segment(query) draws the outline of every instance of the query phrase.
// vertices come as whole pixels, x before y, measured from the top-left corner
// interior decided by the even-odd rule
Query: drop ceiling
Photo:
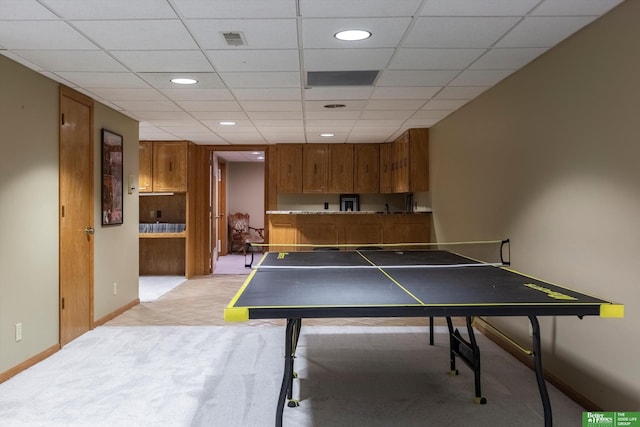
[[[133,0],[0,0],[0,53],[52,79],[76,89],[140,122],[140,138],[151,140],[189,140],[198,144],[241,145],[308,142],[358,143],[390,141],[410,127],[430,127],[623,1],[617,0]],[[379,71],[372,85],[338,86],[309,86],[307,72]],[[333,37],[336,32],[352,28],[369,30],[373,35],[362,42],[343,42]],[[223,33],[240,32],[245,46],[228,45]],[[173,77],[191,77],[199,83],[186,87],[170,82]],[[325,109],[327,104],[345,104],[344,108]],[[221,121],[235,121],[233,126],[220,126]],[[320,133],[334,133],[332,138],[321,137]]]

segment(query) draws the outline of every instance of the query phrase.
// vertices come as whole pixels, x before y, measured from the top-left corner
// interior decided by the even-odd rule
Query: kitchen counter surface
[[[432,213],[431,209],[426,210],[422,210],[411,212],[407,212],[397,211],[386,213],[383,211],[342,211],[320,210],[316,211],[304,210],[276,210],[268,211],[265,213],[274,215],[291,214],[295,215],[304,214],[340,214],[347,215],[370,214],[423,214]]]

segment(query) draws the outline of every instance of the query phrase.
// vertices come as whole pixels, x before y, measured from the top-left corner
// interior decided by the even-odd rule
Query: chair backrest
[[[239,230],[243,232],[248,232],[249,228],[249,214],[245,213],[238,213],[240,212],[229,215],[228,220],[229,227],[233,229]]]

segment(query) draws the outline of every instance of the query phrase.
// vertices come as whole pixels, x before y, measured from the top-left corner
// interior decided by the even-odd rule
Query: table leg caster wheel
[[[300,401],[294,400],[293,399],[288,401],[287,406],[291,408],[298,407],[300,405],[299,402]]]
[[[487,402],[486,398],[482,397],[475,397],[474,399],[474,403],[483,405],[487,403]]]

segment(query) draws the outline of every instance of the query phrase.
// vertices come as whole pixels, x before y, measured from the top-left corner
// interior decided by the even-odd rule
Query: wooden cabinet
[[[422,192],[429,191],[429,157],[428,128],[416,128],[408,130],[409,138],[409,175],[410,191],[415,192]]]
[[[379,148],[380,170],[379,193],[385,194],[392,193],[392,177],[391,170],[392,164],[391,157],[392,149],[391,151],[392,143],[382,143]]]
[[[353,144],[333,144],[329,146],[329,176],[328,193],[352,193],[354,190],[354,148]]]
[[[303,193],[326,193],[328,188],[328,148],[327,144],[305,144],[302,151],[303,155],[303,180],[302,178]]]
[[[302,144],[279,144],[277,147],[277,152],[279,168],[278,169],[278,187],[277,189],[279,193],[302,193],[302,181],[303,183],[302,168]]]
[[[379,173],[379,160],[380,156],[379,151],[380,144],[354,144],[353,179],[353,193],[378,193],[380,180]]]
[[[298,244],[322,245],[336,245],[338,241],[338,234],[336,221],[333,215],[327,214],[316,215],[310,214],[297,215],[297,240]],[[307,247],[302,247],[301,250],[310,250],[313,248]]]
[[[276,252],[281,252],[296,251],[295,247],[284,245],[275,245],[279,243],[297,244],[296,215],[282,214],[284,215],[269,215],[269,251]]]
[[[152,142],[144,141],[139,143],[139,167],[138,188],[139,192],[152,192],[153,190],[152,184],[153,144]]]
[[[163,142],[161,143],[154,143],[153,152],[153,192],[187,192],[187,177],[188,149],[187,142]]]
[[[391,215],[382,215],[383,243],[421,243],[430,242],[431,219],[431,215],[419,214],[393,214]]]
[[[138,184],[139,192],[145,193],[154,192],[187,192],[188,183],[188,145],[187,141],[165,142],[140,141],[139,146],[139,169]]]
[[[392,154],[392,192],[397,193],[410,192],[409,171],[409,138],[407,132],[393,143]]]

